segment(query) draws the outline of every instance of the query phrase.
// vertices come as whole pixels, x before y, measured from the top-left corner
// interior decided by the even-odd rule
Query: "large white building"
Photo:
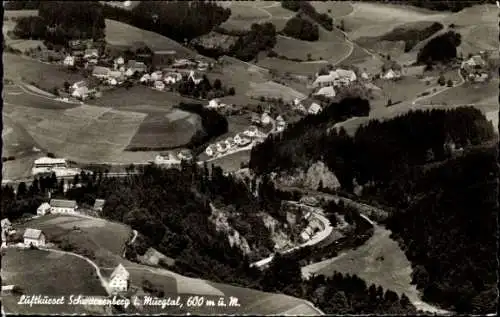
[[[35,159],[32,170],[32,175],[34,175],[54,172],[56,175],[56,177],[73,176],[80,173],[80,170],[76,168],[69,168],[66,160],[62,158],[42,157],[36,160]]]
[[[37,209],[37,215],[44,215],[50,212],[50,204],[46,202],[43,202]]]
[[[357,80],[355,72],[351,70],[338,69],[334,71],[333,70],[328,73],[330,74],[317,76],[317,77],[313,84],[313,87],[316,88],[331,86],[349,85],[352,82]]]
[[[27,247],[34,246],[36,247],[45,246],[46,241],[44,233],[40,230],[39,229],[35,229],[27,228],[24,233],[23,237],[24,241],[24,245]]]
[[[49,204],[50,206],[50,212],[53,214],[72,214],[76,213],[77,205],[77,201],[73,200],[51,199]]]
[[[109,283],[109,286],[111,293],[115,294],[123,292],[125,292],[128,290],[130,273],[124,268],[122,264],[120,263],[115,269],[111,275]]]

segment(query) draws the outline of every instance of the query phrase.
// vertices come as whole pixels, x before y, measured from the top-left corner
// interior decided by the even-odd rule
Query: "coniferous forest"
[[[480,111],[471,107],[463,107],[452,110],[437,110],[412,112],[384,122],[372,121],[357,130],[353,137],[341,130],[328,132],[325,127],[336,121],[334,116],[307,118],[290,127],[280,138],[270,139],[253,149],[250,165],[256,172],[264,174],[280,170],[291,171],[295,168],[303,168],[318,160],[323,160],[339,179],[344,192],[352,193],[354,180],[363,186],[362,199],[390,207],[391,214],[386,222],[414,267],[413,282],[423,291],[424,299],[460,313],[487,313],[494,312],[497,294],[496,255],[498,201],[497,188],[496,138],[491,124]],[[339,104],[333,104],[329,107],[343,106],[346,102],[353,105],[361,101],[347,98]]]

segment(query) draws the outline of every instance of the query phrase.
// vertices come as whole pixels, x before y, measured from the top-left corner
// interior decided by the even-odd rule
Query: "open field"
[[[42,230],[46,235],[47,241],[61,240],[66,237],[72,242],[79,244],[83,242],[85,237],[85,242],[88,246],[92,246],[97,253],[100,248],[115,254],[121,254],[126,243],[129,239],[131,234],[131,228],[125,225],[97,218],[85,217],[74,215],[55,215],[47,215],[37,218],[31,220],[18,226],[19,229],[30,228],[37,228]],[[80,230],[72,230],[75,225]]]
[[[4,124],[2,132],[3,147],[2,152],[2,157],[15,156],[16,159],[33,153],[33,147],[37,147],[37,144],[31,136],[24,128],[7,117],[3,114],[3,124]]]
[[[92,103],[102,106],[123,110],[149,113],[170,112],[173,106],[178,105],[180,102],[191,103],[189,102],[200,103],[198,100],[180,96],[180,95],[170,92],[161,92],[142,85],[137,85],[128,89],[122,88],[117,88],[103,93],[102,97],[92,100]]]
[[[44,90],[50,90],[55,87],[63,87],[64,82],[67,81],[71,83],[85,79],[82,74],[70,72],[63,66],[46,64],[30,59],[29,58],[8,53],[3,54],[4,72],[4,79],[22,80],[28,83],[34,82]]]
[[[284,102],[289,103],[293,102],[295,98],[303,99],[307,96],[291,88],[272,81],[268,81],[268,82],[256,84],[250,83],[250,88],[246,95],[252,96],[257,98],[263,96],[269,98],[281,98]]]
[[[373,283],[381,286],[385,289],[390,289],[396,292],[400,295],[404,293],[410,298],[418,298],[418,292],[413,284],[411,286],[411,264],[407,259],[405,255],[396,242],[390,238],[390,232],[382,227],[376,227],[373,236],[362,246],[354,250],[350,250],[342,253],[337,257],[307,266],[303,268],[302,272],[307,275],[313,273],[318,275],[322,274],[330,277],[336,271],[345,274],[355,274],[363,279],[369,284]]]
[[[199,116],[187,113],[187,117],[171,120],[166,114],[150,114],[142,122],[129,144],[127,148],[142,147],[158,148],[171,147],[178,147],[187,144],[196,131],[201,128],[201,122]]]
[[[273,49],[278,55],[285,56],[292,59],[299,59],[305,61],[310,57],[311,60],[318,60],[321,58],[325,60],[333,59],[337,58],[334,56],[344,57],[349,51],[349,47],[344,41],[332,36],[332,41],[304,41],[279,35],[277,38],[277,43]]]
[[[448,16],[448,12],[444,13],[427,10],[410,6],[386,4],[361,2],[352,3],[354,10],[350,15],[343,18],[346,29],[349,36],[352,40],[365,36],[370,37],[379,36],[390,31],[397,26],[411,22],[424,21],[438,21]]]
[[[466,83],[461,86],[453,88],[429,98],[416,103],[421,104],[442,104],[446,103],[451,105],[456,104],[473,104],[480,103],[489,98],[491,102],[495,96],[497,99],[495,104],[498,104],[498,80],[492,80],[488,83]]]
[[[31,250],[7,249],[2,257],[2,285],[14,284],[21,287],[27,295],[41,294],[50,296],[65,295],[67,303],[71,294],[81,294],[87,296],[105,296],[106,294],[99,281],[92,266],[80,258],[69,255],[56,255],[40,250]],[[96,306],[71,305],[67,304],[63,305],[22,305],[17,304],[18,296],[2,296],[3,309],[8,313],[25,314],[73,314],[96,313],[101,314],[105,313],[102,307]]]
[[[175,50],[179,56],[186,57],[194,57],[198,55],[197,53],[186,48],[177,42],[171,39],[156,33],[137,28],[133,26],[120,22],[114,20],[106,19],[106,41],[113,46],[124,47],[134,44],[136,42],[144,42],[147,46],[153,50]]]

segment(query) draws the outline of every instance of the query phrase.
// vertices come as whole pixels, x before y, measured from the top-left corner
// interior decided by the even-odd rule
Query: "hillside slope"
[[[121,257],[121,250],[125,248],[131,229],[125,225],[100,219],[80,216],[46,215],[26,222],[18,226],[20,232],[25,228],[41,228],[46,233],[48,242],[54,242],[58,247],[70,244],[73,248],[72,252],[85,255],[97,264],[104,276],[108,278],[115,266],[121,263],[131,274],[130,296],[144,294],[141,290],[144,280],[148,280],[158,289],[164,290],[165,296],[182,296],[184,301],[191,294],[206,296],[206,300],[211,299],[217,300],[222,296],[228,304],[230,296],[238,298],[239,307],[214,308],[213,307],[189,308],[185,307],[181,313],[202,314],[222,313],[237,314],[247,313],[258,314],[280,314],[293,309],[301,314],[312,315],[317,315],[319,311],[305,301],[289,296],[267,293],[250,289],[186,277],[165,269],[152,267],[132,262]],[[51,274],[52,285],[58,285],[57,294],[62,295],[70,295],[70,290],[66,287],[74,276],[67,274],[68,267],[65,263],[71,263],[60,259],[66,259],[80,263],[78,259],[73,259],[69,256],[59,257],[53,256],[46,251],[29,250],[25,251],[9,249],[3,260],[7,265],[2,268],[2,277],[27,287],[29,285],[13,279],[16,274],[29,271],[29,267],[19,270],[19,266],[36,261],[40,261],[38,254],[45,254],[48,259],[57,258],[62,266],[60,270],[61,274]],[[52,265],[44,265],[36,275],[27,275],[38,279],[40,275],[52,268]],[[82,285],[78,292],[90,295],[93,288]],[[80,271],[78,280],[84,281],[88,279],[83,277],[84,271]],[[70,313],[79,311],[61,309],[60,313]],[[31,313],[39,312],[39,310],[25,309],[24,312]],[[17,307],[12,307],[12,302],[9,310],[18,312]],[[94,295],[103,295],[102,289],[96,293]],[[133,308],[127,312],[135,312]],[[22,253],[22,257],[17,256]],[[73,266],[75,268],[81,265]]]

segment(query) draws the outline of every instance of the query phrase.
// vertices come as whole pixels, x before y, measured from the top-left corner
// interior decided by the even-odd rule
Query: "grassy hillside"
[[[198,55],[197,53],[186,48],[177,42],[159,34],[149,31],[148,31],[120,22],[114,20],[106,19],[106,41],[113,46],[126,46],[131,45],[136,42],[143,42],[153,50],[176,50],[180,56],[189,57],[193,57]]]
[[[106,292],[101,285],[93,267],[85,261],[75,256],[50,253],[49,251],[8,249],[2,252],[2,285],[16,285],[22,288],[24,294],[29,295],[40,294],[53,297],[74,294],[84,294],[88,296],[105,296]],[[18,305],[19,296],[12,295],[8,296],[2,296],[2,306],[6,313],[19,314],[103,314],[107,312],[102,306],[64,305]]]

